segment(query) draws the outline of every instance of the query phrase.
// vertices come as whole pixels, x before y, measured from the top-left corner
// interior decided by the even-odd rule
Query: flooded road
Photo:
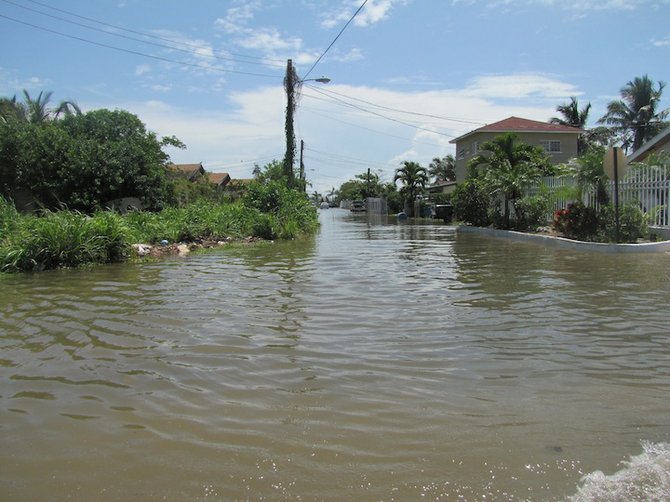
[[[341,210],[323,210],[321,231],[315,239],[225,250],[164,261],[12,276],[0,281],[0,500],[563,500],[576,494],[583,476],[617,482],[632,470],[627,459],[659,473],[669,466],[670,418],[670,255],[609,255],[561,250],[457,232],[441,223],[417,225],[373,220]],[[653,481],[636,477],[630,484],[640,490],[652,490]]]

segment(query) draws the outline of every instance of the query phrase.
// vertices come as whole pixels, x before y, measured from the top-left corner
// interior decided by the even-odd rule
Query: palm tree
[[[25,119],[26,114],[22,104],[18,102],[15,94],[11,99],[7,98],[0,98],[0,121],[5,122],[26,120]]]
[[[639,149],[646,140],[652,137],[667,125],[663,121],[668,114],[669,110],[657,111],[665,83],[660,81],[657,88],[654,87],[654,82],[645,75],[628,82],[620,91],[622,99],[610,102],[607,107],[607,113],[598,121],[609,125],[623,137],[623,147],[627,150],[631,145],[633,151]]]
[[[568,126],[585,129],[590,109],[591,109],[591,103],[587,103],[585,107],[580,110],[577,98],[575,97],[571,97],[570,102],[557,106],[556,111],[562,115],[562,118],[558,117],[551,118],[549,122],[553,124]],[[587,144],[583,136],[581,134],[578,140],[578,155],[581,155],[586,149]]]
[[[580,128],[585,128],[591,106],[590,102],[581,110],[579,110],[579,105],[576,97],[571,97],[570,102],[557,106],[556,110],[561,114],[563,118],[554,117],[550,119],[550,123],[555,124],[575,127]]]
[[[540,148],[521,142],[515,133],[507,133],[481,145],[479,154],[470,161],[469,168],[473,173],[479,172],[491,193],[502,195],[504,203],[504,224],[507,229],[510,225],[510,219],[509,204],[522,196],[524,189],[547,173],[550,168],[547,155]]]
[[[18,102],[15,95],[12,99],[4,98],[0,98],[0,119],[6,122],[10,120],[16,120],[21,122],[42,123],[57,119],[62,115],[80,115],[81,111],[77,104],[72,101],[62,101],[54,110],[48,106],[53,92],[40,92],[37,98],[33,99],[27,90],[23,90],[24,102],[22,103]]]
[[[456,177],[455,170],[455,159],[453,155],[450,154],[441,159],[437,157],[433,159],[429,166],[428,174],[435,178],[435,182],[455,181]]]
[[[409,212],[412,216],[413,208],[413,203],[421,192],[422,193],[429,180],[427,170],[416,162],[404,161],[401,167],[396,170],[394,178],[394,183],[400,180],[402,184],[401,192],[405,195],[405,203],[409,203]]]

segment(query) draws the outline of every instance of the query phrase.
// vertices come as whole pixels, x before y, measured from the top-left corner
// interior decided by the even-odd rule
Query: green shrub
[[[490,196],[483,183],[478,178],[469,178],[463,183],[458,185],[453,195],[454,214],[457,219],[476,226],[487,226],[491,224],[492,219],[489,213],[489,208],[492,207],[492,201]]]
[[[627,243],[634,243],[639,239],[648,236],[648,216],[644,214],[638,206],[631,204],[627,204],[620,208],[619,223],[618,242]],[[601,208],[599,215],[599,232],[600,240],[608,242],[617,242],[617,237],[616,220],[614,208],[610,205]]]
[[[570,203],[566,209],[559,210],[554,213],[553,228],[566,237],[574,239],[591,241],[595,239],[598,233],[599,225],[599,220],[597,210],[586,206],[581,202]]]
[[[550,203],[549,198],[545,193],[532,196],[526,196],[515,201],[515,205],[516,219],[515,224],[517,229],[522,230],[534,230],[547,224],[548,216],[550,209]]]

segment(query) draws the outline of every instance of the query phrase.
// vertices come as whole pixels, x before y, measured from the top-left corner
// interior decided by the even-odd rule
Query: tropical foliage
[[[555,124],[574,127],[584,130],[586,128],[589,112],[591,108],[591,103],[589,103],[580,110],[578,101],[576,97],[571,97],[570,102],[559,105],[556,109],[561,115],[561,117],[554,117],[550,119],[550,123]],[[583,133],[578,139],[578,154],[583,153],[586,149],[587,143]]]
[[[168,145],[183,146],[176,138],[169,137],[158,140],[155,134],[146,130],[145,126],[136,116],[124,111],[113,111],[101,109],[82,114],[69,114],[59,120],[46,122],[15,120],[0,122],[0,194],[12,199],[21,194],[41,207],[51,209],[63,207],[88,212],[101,208],[109,200],[124,197],[137,197],[143,200],[145,207],[157,209],[170,203],[172,196],[171,187],[166,176],[166,165],[169,158],[162,148]]]
[[[503,204],[503,220],[502,225],[507,229],[510,225],[510,204],[521,198],[524,190],[541,177],[551,172],[551,167],[547,154],[539,147],[531,146],[520,141],[517,135],[513,133],[507,133],[481,145],[479,154],[472,159],[468,165],[471,175],[480,177],[490,194],[501,197]],[[516,217],[521,216],[515,204]]]
[[[651,138],[668,125],[665,121],[669,110],[662,111],[658,109],[665,83],[660,81],[657,86],[648,76],[644,75],[628,82],[620,91],[621,99],[610,102],[607,107],[607,113],[600,119],[599,123],[607,124],[619,135],[623,147],[634,151],[640,148],[645,141]]]
[[[399,169],[396,170],[393,182],[401,181],[401,185],[400,192],[403,197],[408,215],[413,216],[413,205],[418,195],[423,193],[429,180],[427,170],[416,162],[404,161]]]
[[[54,108],[48,107],[52,96],[52,92],[40,92],[36,99],[31,97],[27,90],[23,90],[24,102],[18,102],[16,96],[10,98],[0,98],[0,122],[19,121],[19,122],[40,123],[48,122],[66,116],[74,114],[81,114],[81,110],[75,102],[71,101],[62,101]]]
[[[435,156],[429,165],[428,172],[429,175],[435,179],[435,183],[449,181],[456,181],[455,160],[453,155],[449,154],[442,158],[436,157]]]

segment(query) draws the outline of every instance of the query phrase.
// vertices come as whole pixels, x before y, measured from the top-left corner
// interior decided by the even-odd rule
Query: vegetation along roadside
[[[316,232],[318,218],[302,186],[290,188],[276,161],[258,169],[254,181],[245,186],[244,194],[233,197],[220,191],[203,177],[199,182],[190,182],[175,176],[168,167],[170,163],[164,147],[186,148],[176,137],[157,138],[136,116],[124,111],[95,110],[84,113],[70,103],[49,108],[50,92],[33,99],[26,91],[24,100],[0,98],[0,272],[38,271],[94,263],[122,262],[142,254],[134,244],[142,243],[167,252],[178,242],[195,243],[253,239],[291,239]],[[134,198],[144,210],[121,214],[107,210],[110,201]]]

